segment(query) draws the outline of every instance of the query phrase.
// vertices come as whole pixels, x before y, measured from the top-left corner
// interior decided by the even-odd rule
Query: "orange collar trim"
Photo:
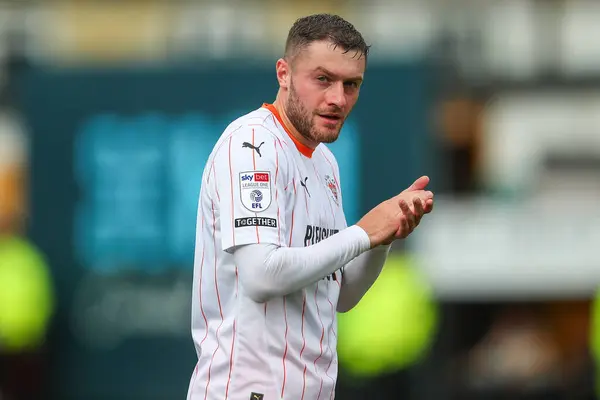
[[[288,128],[284,123],[278,111],[273,104],[263,103],[262,107],[268,109],[276,118],[280,124],[281,124],[285,131],[294,143],[299,152],[305,156],[311,158],[315,150],[303,144],[297,139],[292,134]]]

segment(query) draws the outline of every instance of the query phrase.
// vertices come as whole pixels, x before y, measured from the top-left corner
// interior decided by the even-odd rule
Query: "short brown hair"
[[[365,41],[360,32],[349,22],[337,15],[327,14],[314,14],[297,19],[290,29],[286,43],[285,50],[285,57],[289,59],[293,59],[301,49],[316,41],[328,40],[335,46],[340,47],[346,52],[355,51],[359,59],[363,55],[367,59],[370,47]]]

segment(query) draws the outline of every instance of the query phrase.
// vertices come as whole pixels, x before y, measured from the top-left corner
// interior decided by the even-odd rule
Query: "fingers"
[[[417,216],[426,213],[430,212],[433,207],[433,193],[429,191],[416,191],[414,192],[399,194],[396,198],[399,205],[403,202],[408,202],[408,206],[411,212]],[[415,208],[417,205],[418,209]]]
[[[433,199],[434,195],[433,196],[433,192],[429,191],[421,190],[415,190],[411,191],[405,191],[401,193],[394,197],[399,200],[404,200],[408,201],[414,199],[415,197],[419,197],[420,198],[424,201],[429,199]]]
[[[421,199],[422,198],[416,197],[414,199],[413,197],[414,210],[414,214],[417,216],[421,216],[425,213],[424,209],[424,205]]]
[[[412,215],[412,212],[409,205],[408,204],[405,200],[400,200],[399,205],[401,210],[404,215],[404,216],[409,217],[407,216]]]
[[[381,203],[364,216],[357,224],[366,231],[371,242],[371,246],[375,247],[381,244],[391,244],[395,239],[406,238],[418,226],[423,215],[431,210],[433,206],[433,193],[429,191],[420,190],[416,190],[411,192],[388,199]],[[425,181],[429,179],[425,177]]]
[[[433,209],[434,202],[433,199],[428,199],[430,200],[426,200],[424,210],[425,213],[430,213]]]
[[[423,203],[419,197],[417,197],[413,199],[414,209],[415,220],[416,222],[415,227],[419,225],[420,221],[424,214],[425,213]]]
[[[424,212],[427,213],[427,207],[432,207],[433,205],[433,200],[434,196],[432,192],[430,191],[418,191],[414,192],[409,193],[412,197],[413,204],[416,198],[420,200],[423,207]],[[405,196],[407,195],[406,193]]]
[[[395,239],[402,239],[408,237],[420,223],[423,216],[433,210],[433,192],[419,189],[407,193],[406,191],[395,197],[400,210],[399,217],[399,225],[396,234],[394,235]],[[428,181],[428,177],[423,177],[418,180],[413,185],[421,185],[425,186]]]
[[[403,192],[411,191],[424,190],[428,184],[429,184],[430,180],[428,176],[421,176],[421,177],[417,179],[414,183],[405,190]]]
[[[411,232],[408,220],[408,218],[403,213],[400,218],[400,222],[398,230],[396,234],[396,238],[403,239],[407,237]]]
[[[400,207],[403,214],[408,224],[409,232],[410,233],[416,226],[416,217],[415,215],[406,201],[402,200],[400,202]]]

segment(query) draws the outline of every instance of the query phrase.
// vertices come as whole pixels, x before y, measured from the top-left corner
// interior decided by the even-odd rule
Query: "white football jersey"
[[[238,281],[238,269],[231,251],[234,247],[247,244],[266,243],[292,247],[305,247],[318,242],[347,227],[343,211],[338,165],[333,155],[323,143],[313,151],[299,143],[288,133],[276,109],[271,104],[264,104],[261,108],[241,117],[229,125],[216,144],[204,169],[199,200],[193,288],[192,334],[199,359],[189,385],[188,399],[233,400],[264,400],[285,399],[302,400],[333,399],[337,375],[337,330],[336,307],[341,285],[342,269],[299,291],[261,304],[251,300]]]

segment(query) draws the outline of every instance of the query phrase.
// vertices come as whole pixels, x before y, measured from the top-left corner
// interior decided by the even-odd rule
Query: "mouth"
[[[340,115],[336,114],[318,114],[320,117],[327,121],[331,123],[335,123],[339,122],[342,118]]]

